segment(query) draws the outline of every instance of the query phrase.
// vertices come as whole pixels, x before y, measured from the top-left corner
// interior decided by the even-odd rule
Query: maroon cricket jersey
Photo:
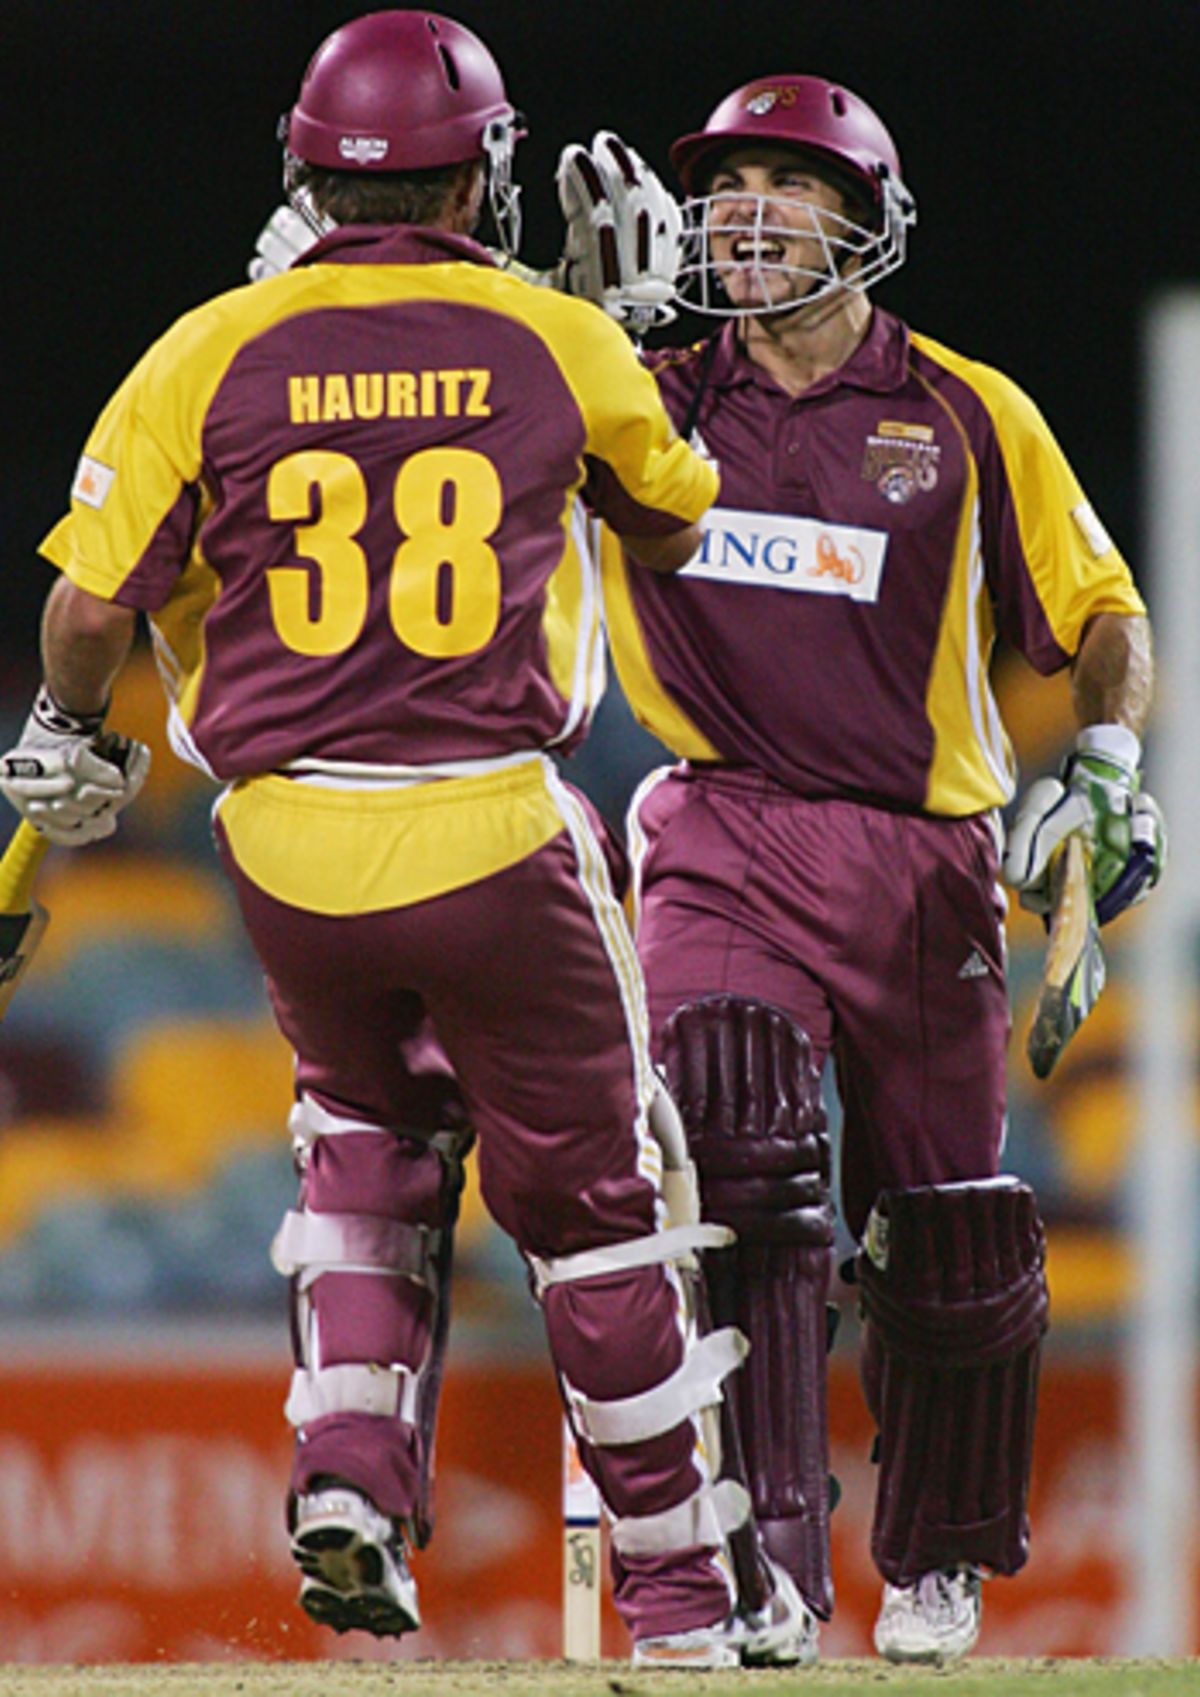
[[[149,612],[178,752],[224,780],[279,770],[298,760],[396,766],[487,760],[555,744],[569,746],[585,727],[603,680],[599,590],[587,552],[581,493],[623,534],[671,531],[695,520],[715,494],[716,476],[676,436],[651,379],[617,326],[596,308],[504,273],[472,240],[428,229],[348,227],[323,240],[291,272],[221,295],[184,317],[151,348],[110,401],[88,440],[75,482],[71,512],[44,543],[46,554],[83,590]]]
[[[842,796],[956,817],[1006,803],[1016,781],[1010,747],[988,681],[988,665],[997,632],[1042,672],[1052,672],[1074,655],[1087,620],[1100,611],[1144,612],[1127,567],[1105,533],[1039,413],[1007,377],[935,344],[876,308],[866,338],[845,366],[794,398],[743,353],[733,324],[713,343],[648,356],[678,426],[704,384],[693,441],[718,462],[720,501],[705,518],[703,549],[678,577],[651,579],[606,547],[606,599],[613,652],[637,717],[679,754],[758,768],[803,797]]]

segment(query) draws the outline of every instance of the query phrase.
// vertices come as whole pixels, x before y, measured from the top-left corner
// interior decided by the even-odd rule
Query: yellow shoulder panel
[[[912,344],[959,378],[979,396],[992,422],[1006,471],[1018,532],[1029,576],[1058,645],[1070,655],[1076,652],[1086,622],[1097,613],[1108,611],[1136,615],[1146,611],[1125,561],[1107,535],[1039,409],[1017,384],[994,368],[955,353],[927,337],[913,333]]]

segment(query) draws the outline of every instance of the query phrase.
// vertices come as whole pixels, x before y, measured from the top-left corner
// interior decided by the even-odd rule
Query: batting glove
[[[316,243],[318,236],[302,216],[289,205],[285,204],[276,208],[258,236],[254,255],[247,268],[248,276],[254,282],[284,272]]]
[[[78,847],[112,835],[116,828],[116,814],[139,793],[149,768],[150,750],[139,741],[102,731],[103,715],[78,716],[59,707],[44,684],[40,689],[18,744],[0,759],[0,790],[17,811],[55,846]]]
[[[561,153],[556,175],[560,203],[568,228],[559,272],[563,291],[592,300],[628,329],[638,334],[673,321],[676,314],[672,304],[681,257],[682,216],[678,204],[638,154],[610,131],[596,133],[590,147],[571,143]]]
[[[1073,751],[1064,764],[1061,777],[1036,780],[1022,801],[1010,832],[1004,860],[1004,877],[1020,894],[1021,906],[1046,916],[1051,907],[1050,864],[1056,849],[1073,832],[1082,835],[1089,849],[1097,917],[1102,925],[1145,898],[1160,880],[1166,863],[1167,846],[1164,819],[1153,798],[1138,788],[1139,739],[1130,729],[1119,725],[1091,725],[1079,730]]]

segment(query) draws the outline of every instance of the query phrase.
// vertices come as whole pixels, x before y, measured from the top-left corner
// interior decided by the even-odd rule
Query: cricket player
[[[687,196],[680,299],[724,324],[699,344],[647,356],[678,429],[720,467],[721,490],[696,557],[670,578],[639,571],[629,549],[614,546],[606,563],[606,608],[616,663],[635,714],[682,759],[644,782],[630,811],[639,952],[648,984],[653,1042],[685,1120],[709,1218],[737,1226],[733,1265],[713,1279],[713,1305],[752,1340],[737,1394],[758,1523],[818,1619],[832,1612],[824,1356],[833,1234],[819,1072],[832,1058],[842,1105],[841,1207],[859,1252],[863,1385],[880,1434],[872,1552],[884,1583],[874,1643],[893,1662],[947,1661],[968,1653],[979,1633],[981,1576],[1016,1573],[1028,1556],[1027,1500],[1039,1349],[1047,1314],[1042,1229],[1029,1187],[1002,1175],[1007,1033],[999,813],[1014,795],[1014,762],[987,676],[997,633],[1044,675],[1069,667],[1079,735],[1060,779],[1041,779],[1017,814],[1003,868],[1028,905],[1046,910],[1050,854],[1069,832],[1085,835],[1101,921],[1148,893],[1164,864],[1163,822],[1138,777],[1152,682],[1151,631],[1131,575],[1033,403],[1007,377],[912,330],[872,302],[870,290],[902,263],[916,210],[888,130],[854,92],[819,76],[767,75],[733,92],[670,152]],[[610,168],[605,183],[619,224],[623,187]],[[577,175],[588,148],[566,152],[562,168]]]
[[[717,474],[681,440],[621,328],[592,306],[500,268],[472,236],[488,201],[502,251],[515,248],[517,118],[488,48],[456,21],[425,11],[382,11],[352,20],[319,46],[284,125],[289,196],[319,238],[297,266],[204,303],[155,341],[102,411],[80,458],[69,512],[43,545],[60,574],[43,613],[44,680],[18,746],[4,758],[4,793],[52,842],[72,846],[108,835],[145,776],[146,750],[98,743],[111,685],[146,614],[166,690],[173,748],[221,784],[214,833],[297,1068],[290,1127],[301,1187],[272,1250],[291,1283],[295,1370],[286,1412],[297,1434],[287,1511],[305,1611],[335,1629],[402,1634],[421,1622],[408,1553],[431,1535],[431,1458],[447,1328],[452,1237],[470,1129],[424,1049],[430,1017],[462,1089],[487,1205],[526,1256],[576,1440],[612,1519],[615,1602],[645,1665],[724,1666],[799,1658],[803,1608],[788,1576],[763,1563],[763,1599],[751,1610],[734,1594],[728,1543],[748,1523],[749,1499],[703,1434],[745,1343],[732,1325],[702,1334],[685,1301],[679,1263],[731,1234],[664,1211],[664,1168],[684,1172],[682,1133],[650,1065],[643,984],[596,817],[547,759],[583,735],[601,679],[598,584],[583,542],[585,497],[648,572],[671,572],[696,552]]]

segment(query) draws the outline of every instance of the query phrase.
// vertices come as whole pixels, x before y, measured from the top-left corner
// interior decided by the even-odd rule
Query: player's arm
[[[1009,834],[1003,869],[1025,907],[1046,914],[1052,905],[1052,869],[1068,836],[1082,837],[1097,917],[1104,924],[1149,893],[1162,875],[1166,839],[1158,806],[1140,788],[1141,738],[1150,703],[1153,675],[1148,622],[1129,569],[1095,513],[1040,412],[1018,387],[991,369],[968,364],[958,368],[985,403],[993,434],[981,444],[989,573],[1000,631],[1040,671],[1049,673],[1070,662],[1078,733],[1058,776],[1037,779],[1023,797]]]
[[[80,846],[113,834],[117,813],[139,793],[149,767],[149,752],[142,743],[102,732],[112,683],[129,653],[136,627],[136,612],[104,600],[61,577],[47,597],[42,623],[43,681],[17,745],[0,758],[0,788],[15,809],[47,839],[60,846]]]
[[[624,547],[637,564],[661,575],[669,575],[678,571],[695,555],[704,540],[701,525],[693,524],[682,530],[666,535],[656,536],[625,536],[621,538]]]
[[[84,717],[104,714],[113,683],[130,652],[136,628],[136,611],[92,594],[63,577],[56,581],[47,599],[42,618],[42,656],[45,684],[57,703],[67,711]]]
[[[555,179],[565,224],[564,250],[558,265],[543,269],[524,264],[513,256],[494,253],[497,263],[532,283],[591,300],[635,336],[670,323],[676,315],[673,303],[682,255],[682,214],[678,203],[635,150],[610,131],[600,131],[589,145],[571,143],[562,150]],[[288,270],[314,246],[320,235],[310,219],[287,204],[276,208],[260,232],[247,271],[254,282]]]
[[[583,450],[586,478],[582,492],[585,502],[627,546],[638,562],[658,572],[676,572],[700,546],[699,524],[719,494],[720,476],[717,466],[680,437],[665,405],[656,379],[641,361],[632,343],[611,320],[574,302],[559,301],[549,315],[554,350],[579,405],[586,433]]]
[[[1096,614],[1086,627],[1072,670],[1072,697],[1077,721],[1080,727],[1107,723],[1123,725],[1141,738],[1149,714],[1154,682],[1154,667],[1150,623],[1145,616],[1110,613]]]
[[[1154,676],[1150,622],[1142,615],[1102,612],[1089,620],[1072,666],[1072,698],[1079,730],[1060,777],[1037,780],[1026,794],[1010,832],[1005,861],[1006,877],[1020,890],[1022,903],[1036,911],[1048,912],[1052,897],[1052,866],[1058,850],[1070,835],[1081,835],[1087,848],[1097,915],[1102,925],[1145,897],[1161,878],[1167,854],[1165,825],[1158,805],[1140,786],[1141,738],[1150,710]]]

